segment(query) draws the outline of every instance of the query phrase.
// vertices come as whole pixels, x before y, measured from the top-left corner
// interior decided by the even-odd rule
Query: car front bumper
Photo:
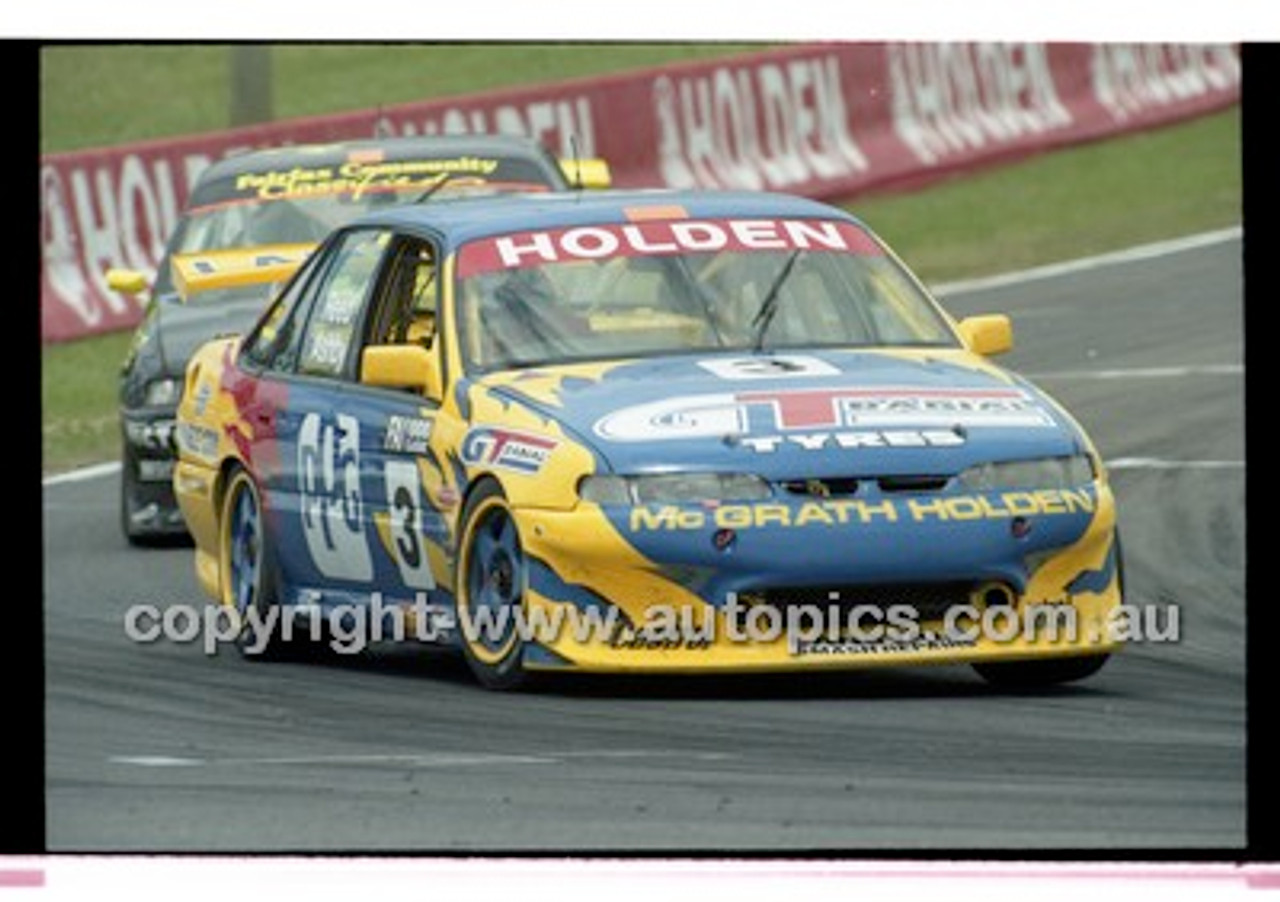
[[[516,510],[528,566],[527,619],[526,667],[610,671],[778,670],[978,662],[1110,653],[1120,647],[1112,626],[1123,596],[1114,504],[1110,489],[1099,482],[1085,491],[994,492],[977,495],[896,497],[864,502],[806,499],[781,502],[607,509],[584,503],[572,511]]]
[[[187,531],[173,492],[172,479],[178,456],[174,442],[175,419],[172,410],[152,413],[125,412],[121,417],[123,444],[122,465],[122,516],[126,529],[133,534],[180,535]]]

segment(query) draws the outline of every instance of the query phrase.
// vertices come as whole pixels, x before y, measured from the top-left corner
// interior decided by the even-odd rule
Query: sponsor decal
[[[398,415],[392,415],[388,417],[383,446],[385,451],[419,455],[427,454],[432,428],[432,420],[423,418]]]
[[[296,166],[290,169],[260,173],[245,173],[235,180],[235,191],[240,195],[266,200],[343,194],[357,199],[370,192],[419,188],[426,189],[442,177],[457,174],[489,176],[498,167],[498,160],[466,156],[450,159],[416,160],[381,162],[350,161],[337,166],[309,167]]]
[[[273,250],[268,252],[246,253],[221,252],[217,254],[175,256],[172,261],[181,276],[189,278],[231,272],[240,272],[248,270],[287,266],[300,263],[309,255],[311,249],[309,245],[306,249],[290,250]]]
[[[1015,517],[1093,514],[1096,500],[1088,490],[1042,489],[1010,491],[986,495],[965,495],[871,501],[859,499],[836,499],[810,500],[798,504],[776,503],[724,503],[709,509],[676,505],[649,505],[631,508],[627,527],[633,532],[678,531],[708,528],[723,529],[801,528],[812,526],[829,527],[891,523],[959,522],[981,520],[1011,519]]]
[[[520,232],[471,242],[459,253],[458,274],[464,278],[488,272],[559,262],[634,256],[654,256],[725,251],[824,250],[871,255],[883,255],[882,249],[868,234],[853,223],[838,220],[747,218],[706,220],[686,219],[619,224],[610,223],[553,230]]]
[[[201,381],[194,392],[193,399],[193,408],[195,417],[203,417],[207,409],[208,402],[212,396],[213,391],[211,383],[207,381]]]
[[[962,430],[951,428],[947,429],[866,430],[833,432],[821,432],[784,435],[751,436],[741,437],[737,443],[756,452],[772,453],[782,448],[795,448],[812,451],[835,449],[925,447],[955,446],[964,444],[966,440]]]
[[[302,530],[311,559],[321,574],[333,579],[367,582],[373,577],[373,565],[365,530],[364,501],[360,476],[361,453],[359,420],[350,415],[309,412],[302,419],[298,434],[296,465]]]
[[[907,42],[887,46],[887,70],[893,102],[891,108],[893,132],[922,165],[931,167],[952,159],[963,159],[992,146],[1000,146],[1073,127],[1072,113],[1060,97],[1047,44],[1033,43],[983,43],[979,44]]]
[[[795,657],[816,656],[909,653],[925,651],[937,651],[956,648],[971,648],[977,645],[976,638],[926,634],[908,639],[894,639],[862,640],[852,637],[833,639],[822,638],[809,640],[800,639],[792,642],[792,653]]]
[[[605,641],[611,649],[620,649],[654,651],[704,651],[712,648],[714,628],[700,627],[701,633],[694,635],[689,635],[693,631],[686,626],[683,630],[665,626],[651,625],[635,630],[619,624]]]
[[[652,82],[652,112],[657,131],[657,167],[666,185],[679,188],[706,187],[756,189],[786,189],[814,180],[858,177],[872,166],[855,137],[839,54],[828,54],[817,57],[794,56],[785,63],[772,62],[742,66],[718,66],[709,72],[677,77],[662,75]]]
[[[1231,46],[1210,44],[1102,43],[1092,46],[1090,72],[1093,94],[1115,121],[1121,122],[1216,93],[1237,90],[1241,79],[1241,64],[1235,50]]]
[[[219,432],[213,428],[180,421],[176,425],[175,439],[180,452],[184,455],[201,459],[205,461],[216,461],[219,441]]]
[[[733,381],[839,375],[840,370],[831,364],[818,358],[804,355],[752,355],[745,357],[711,359],[697,362],[699,366],[720,378]]]
[[[470,465],[487,465],[526,474],[533,474],[539,472],[551,453],[559,445],[556,440],[541,436],[493,427],[477,427],[469,431],[461,445],[460,456],[463,462]]]
[[[1025,391],[1016,388],[954,389],[895,387],[857,388],[853,387],[748,391],[679,397],[624,408],[600,419],[593,429],[600,438],[617,442],[650,441],[748,435],[761,430],[767,436],[752,444],[755,450],[776,450],[780,443],[774,431],[839,429],[845,427],[895,428],[907,426],[921,429],[916,439],[897,431],[904,444],[955,444],[958,434],[946,439],[944,431],[959,427],[1052,427],[1053,417]],[[820,447],[840,440],[836,435],[822,434]],[[844,439],[846,447],[858,447],[862,440],[853,435]],[[887,432],[879,434],[888,445]]]

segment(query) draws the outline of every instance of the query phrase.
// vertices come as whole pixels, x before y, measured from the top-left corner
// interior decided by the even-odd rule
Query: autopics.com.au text
[[[941,618],[926,621],[911,604],[842,606],[834,596],[829,604],[800,604],[781,607],[744,601],[731,593],[719,609],[708,605],[650,605],[637,625],[616,608],[557,605],[478,607],[460,616],[450,607],[431,602],[419,591],[413,604],[387,601],[375,591],[367,604],[310,605],[240,613],[227,606],[134,604],[125,612],[124,629],[131,641],[147,644],[165,641],[183,644],[200,643],[206,654],[215,654],[222,644],[238,643],[247,654],[262,653],[270,640],[324,643],[337,654],[359,654],[375,643],[415,641],[427,644],[448,641],[460,630],[468,641],[495,644],[514,634],[522,641],[552,644],[568,635],[578,644],[600,642],[618,648],[703,649],[717,642],[771,644],[784,640],[791,655],[851,654],[974,646],[980,641],[999,643],[1026,641],[1101,644],[1119,642],[1172,642],[1181,639],[1181,618],[1177,605],[1119,605],[1102,620],[1083,620],[1076,606],[1062,603],[1009,606],[952,605]]]

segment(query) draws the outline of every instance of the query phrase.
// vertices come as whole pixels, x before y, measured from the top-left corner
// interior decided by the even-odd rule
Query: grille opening
[[[905,476],[891,476],[879,477],[876,481],[880,491],[887,493],[924,492],[941,491],[947,484],[950,477],[933,475],[907,475]]]
[[[983,587],[979,596],[986,607],[992,608],[1013,606],[1015,600],[1010,588],[997,582]]]
[[[852,477],[838,477],[821,479],[795,479],[786,481],[781,484],[783,488],[788,494],[812,497],[846,496],[854,494],[859,490],[860,480]]]
[[[835,477],[785,480],[778,484],[789,495],[808,497],[834,497],[855,495],[864,484],[873,483],[885,494],[942,491],[950,481],[950,477],[943,475],[897,475],[876,477]]]

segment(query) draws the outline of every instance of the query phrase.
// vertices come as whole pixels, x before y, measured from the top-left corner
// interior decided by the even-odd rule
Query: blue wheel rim
[[[236,608],[243,614],[252,606],[256,599],[261,562],[261,527],[258,506],[251,488],[245,487],[239,490],[232,506],[230,528],[230,576],[231,588]]]
[[[495,510],[486,515],[476,527],[474,541],[467,568],[467,595],[472,620],[478,625],[477,641],[490,651],[496,651],[509,643],[517,628],[516,618],[519,612],[523,595],[524,575],[523,555],[514,522],[505,511]]]

